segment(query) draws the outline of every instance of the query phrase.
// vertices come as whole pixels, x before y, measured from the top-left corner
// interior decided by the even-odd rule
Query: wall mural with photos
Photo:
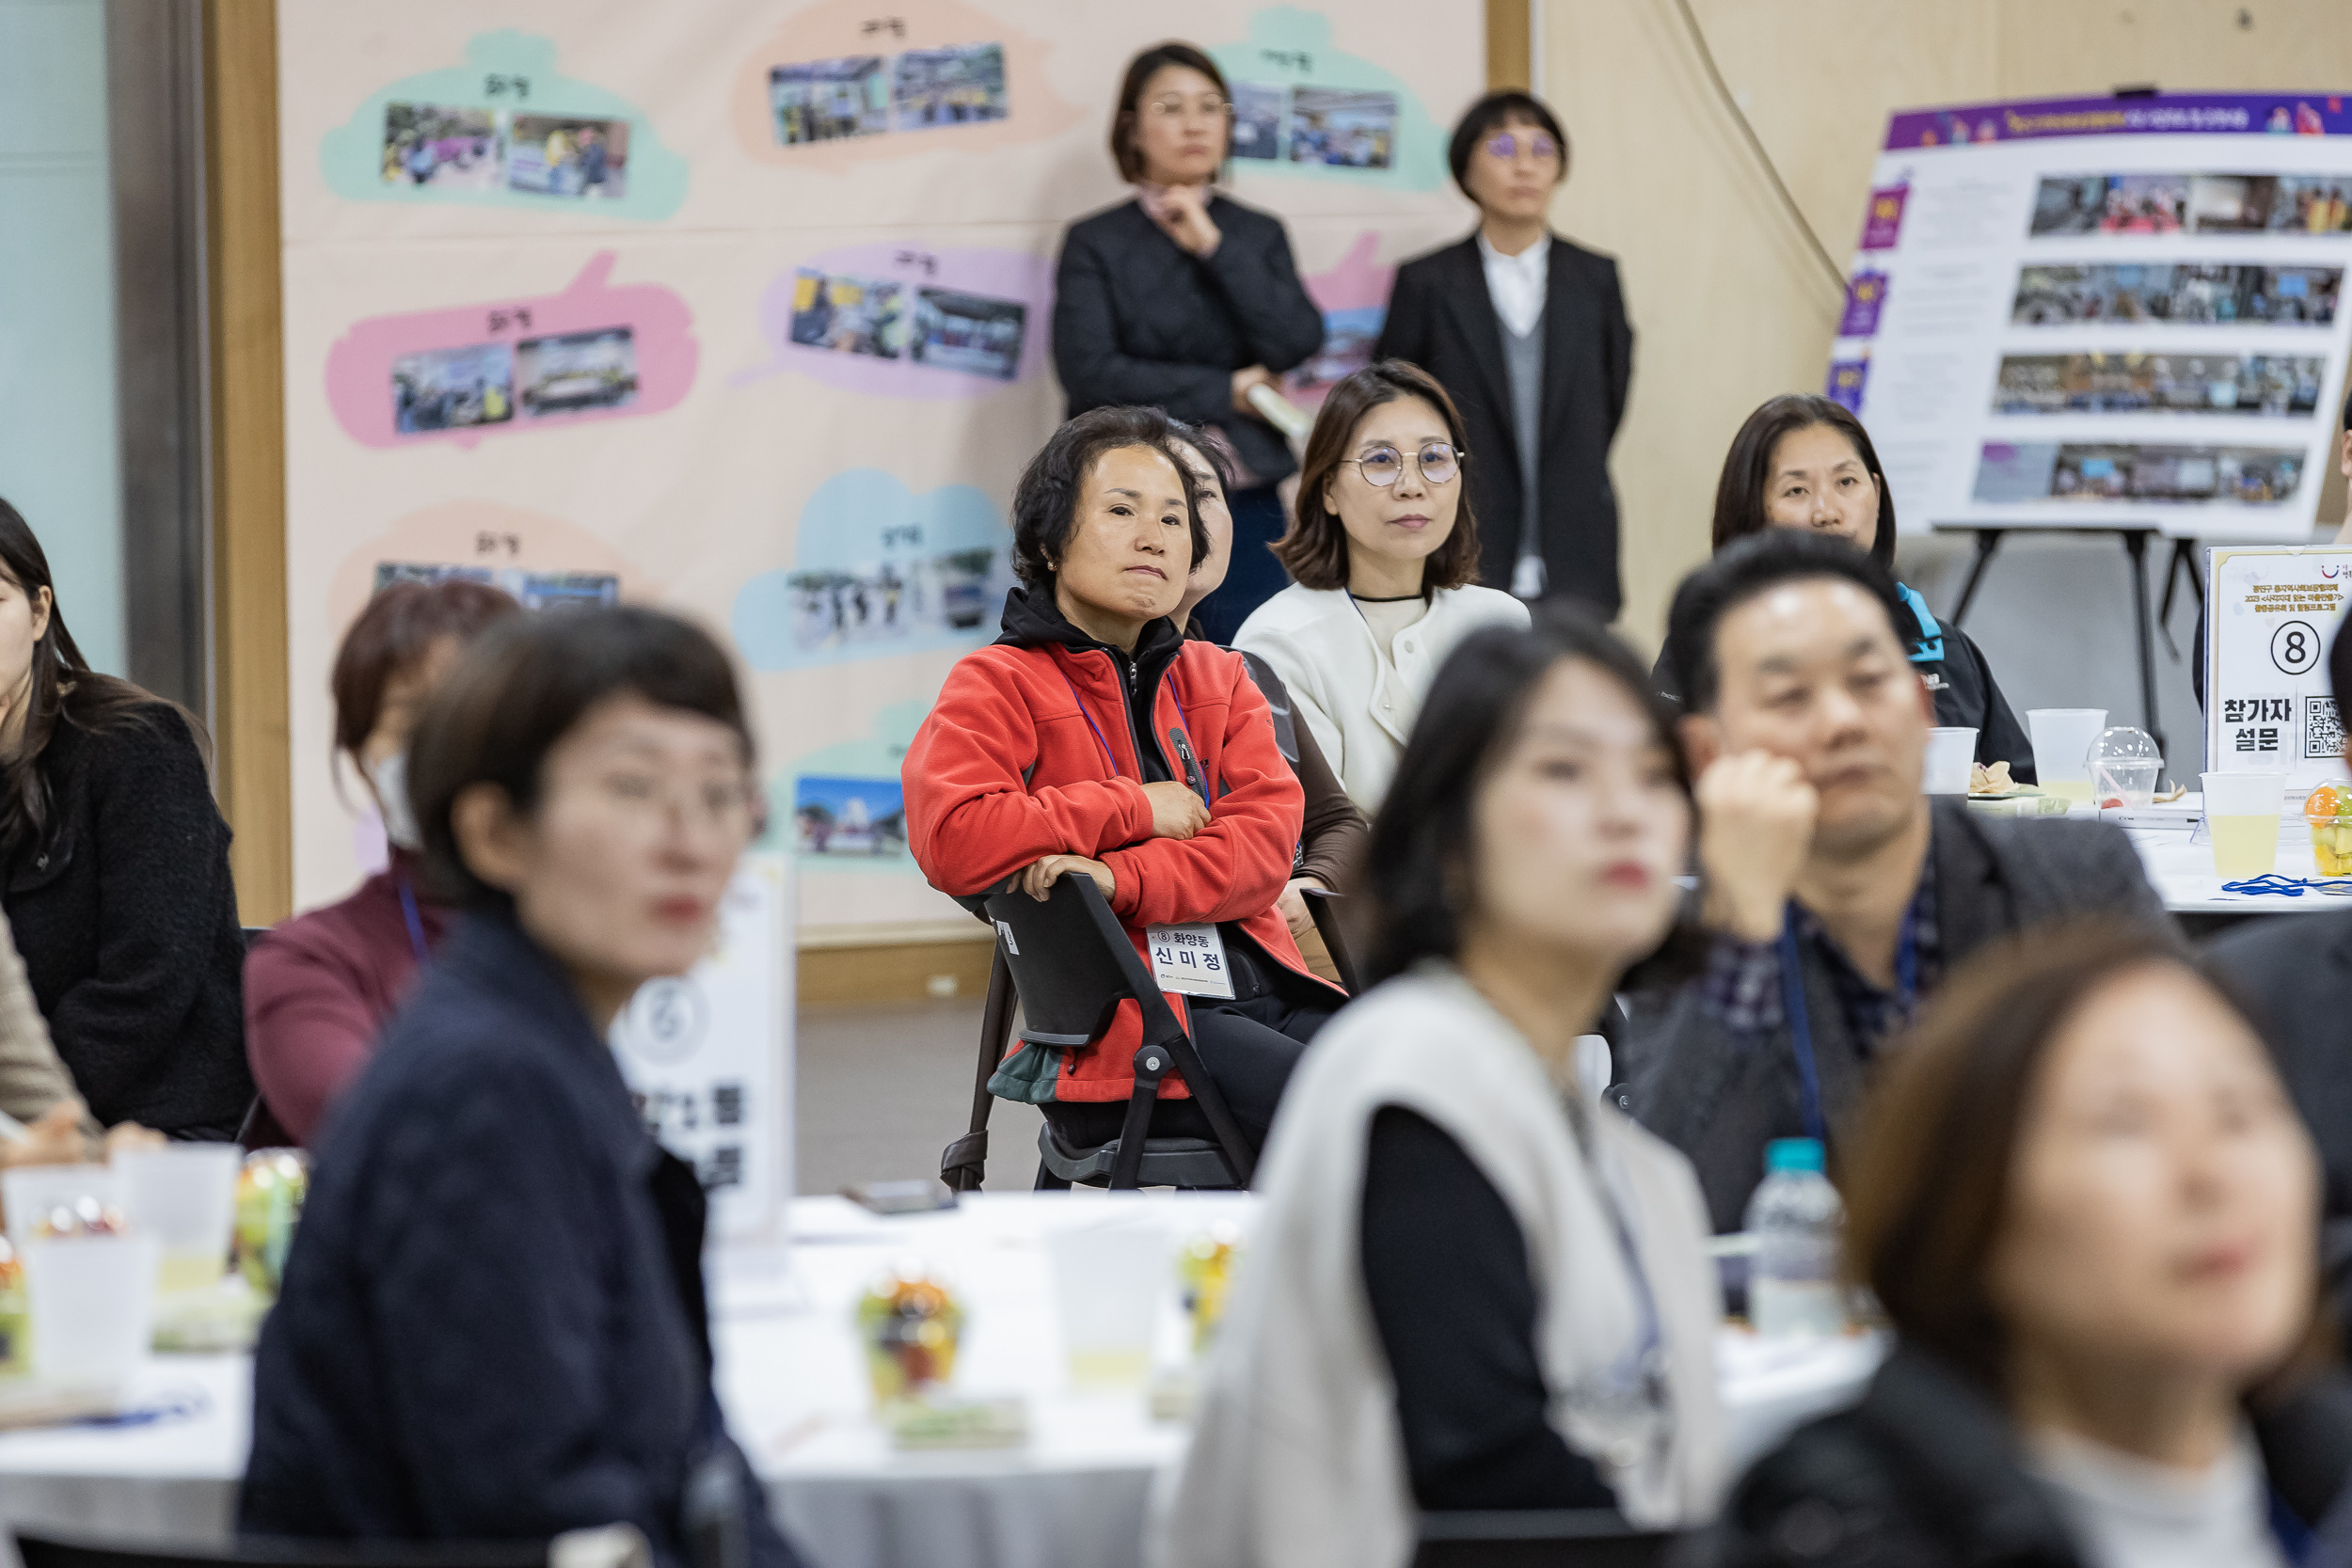
[[[688,165],[651,135],[636,109],[604,87],[556,73],[557,46],[548,39],[504,29],[481,35],[465,44],[463,65],[411,76],[375,92],[321,141],[321,166],[329,185],[346,199],[483,203],[548,210],[593,202],[620,215],[652,221],[674,213],[685,192]]]
[[[367,446],[387,446],[416,438],[444,437],[469,447],[488,435],[525,431],[581,419],[656,413],[678,404],[693,381],[698,354],[688,308],[675,293],[659,285],[606,286],[616,257],[609,250],[596,255],[566,288],[554,294],[375,318],[357,323],[330,351],[326,369],[328,399],[346,433]]]
[[[659,7],[527,0],[413,0],[398,13],[280,2],[280,116],[286,331],[289,627],[297,906],[338,898],[382,853],[381,829],[334,788],[325,674],[345,626],[384,582],[459,577],[497,583],[542,610],[613,600],[668,605],[722,633],[739,657],[759,735],[771,847],[793,856],[802,925],[888,935],[967,916],[924,884],[906,851],[898,764],[955,658],[993,638],[1010,577],[1008,506],[1020,469],[1064,412],[1050,341],[1056,251],[1068,223],[1128,197],[1104,150],[1112,97],[1129,55],[1178,27],[1232,70],[1238,124],[1229,191],[1282,217],[1329,338],[1289,385],[1308,404],[1370,353],[1396,262],[1469,230],[1471,215],[1444,175],[1444,126],[1484,86],[1484,40],[1475,21],[1433,35],[1411,0],[1299,7],[1204,0],[1178,17],[1041,0],[675,0]],[[2236,370],[2252,402],[2285,370]]]

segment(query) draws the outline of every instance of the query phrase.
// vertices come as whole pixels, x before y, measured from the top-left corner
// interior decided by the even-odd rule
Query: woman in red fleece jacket
[[[1015,568],[1024,584],[1008,595],[999,640],[958,662],[908,753],[901,772],[911,848],[931,883],[953,896],[979,895],[1014,875],[1039,898],[1063,875],[1091,876],[1142,953],[1151,926],[1213,924],[1234,983],[1231,1001],[1168,995],[1244,1132],[1261,1142],[1304,1044],[1346,998],[1308,971],[1278,907],[1301,834],[1302,790],[1279,748],[1268,708],[1236,653],[1183,638],[1169,618],[1205,546],[1193,481],[1159,410],[1106,407],[1068,421],[1024,471],[1014,497]],[[1127,1002],[1097,1042],[1073,1052],[1019,1045],[990,1085],[1000,1097],[1038,1103],[1066,1140],[1093,1145],[1116,1136],[1134,1083],[1131,1057],[1140,1037],[1139,1008]],[[1187,1085],[1170,1074],[1152,1123],[1154,1135],[1209,1135]]]

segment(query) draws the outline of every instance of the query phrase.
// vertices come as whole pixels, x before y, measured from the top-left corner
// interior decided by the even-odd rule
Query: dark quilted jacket
[[[1297,467],[1283,437],[1259,418],[1237,415],[1232,406],[1232,372],[1260,363],[1278,375],[1298,366],[1321,348],[1324,318],[1297,278],[1286,231],[1279,219],[1217,195],[1207,209],[1223,239],[1205,261],[1184,251],[1133,201],[1080,220],[1067,231],[1059,260],[1053,327],[1053,355],[1072,416],[1104,405],[1155,405],[1182,420],[1222,427],[1257,480],[1270,483]]]
[[[552,960],[508,920],[474,915],[454,930],[324,1129],[312,1188],[283,1285],[257,1351],[252,1449],[241,1501],[241,1529],[251,1535],[389,1541],[546,1539],[564,1530],[628,1521],[644,1530],[663,1568],[682,1562],[682,1503],[690,1469],[707,1463],[732,1468],[744,1497],[755,1568],[783,1568],[793,1561],[725,1433],[713,1391],[700,1258],[704,1205],[691,1170],[647,1136],[612,1056]]]
[[[128,1119],[182,1135],[232,1138],[255,1093],[243,1045],[243,940],[228,854],[231,834],[215,805],[205,764],[184,719],[159,702],[135,711],[96,736],[58,721],[44,754],[54,800],[53,837],[20,853],[8,869],[5,901],[9,926],[57,1050],[92,1114],[107,1125]]]
[[[1924,1350],[1899,1345],[1856,1407],[1813,1420],[1759,1461],[1736,1486],[1701,1560],[1734,1568],[2076,1568],[2086,1563],[2051,1501],[2024,1469],[2017,1439],[2004,1413],[1976,1384]],[[2344,1479],[2352,1467],[2352,1394],[2341,1370],[2312,1381],[2283,1402],[2255,1414],[2253,1424],[2273,1495],[2272,1521],[2292,1560],[2297,1546],[2313,1547],[2305,1563],[2339,1562],[2345,1534]]]

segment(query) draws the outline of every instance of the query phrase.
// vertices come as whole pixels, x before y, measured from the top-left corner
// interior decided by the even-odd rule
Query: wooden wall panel
[[[1533,80],[1533,27],[1534,6],[1542,0],[1486,0],[1485,10],[1488,87],[1528,87]]]
[[[292,885],[285,555],[286,541],[279,248],[277,42],[274,0],[205,0],[203,11],[213,445],[215,657],[220,800],[235,836],[231,858],[244,921],[270,925],[291,912]]]

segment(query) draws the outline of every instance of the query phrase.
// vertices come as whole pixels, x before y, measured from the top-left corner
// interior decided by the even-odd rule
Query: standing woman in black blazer
[[[1109,143],[1121,176],[1137,186],[1136,198],[1073,224],[1065,236],[1057,274],[1052,348],[1072,417],[1104,405],[1152,404],[1189,423],[1220,428],[1241,469],[1229,500],[1234,527],[1232,563],[1224,585],[1200,604],[1195,617],[1211,641],[1228,642],[1252,610],[1287,585],[1287,576],[1268,548],[1286,530],[1276,484],[1297,469],[1287,441],[1247,401],[1252,387],[1268,385],[1318,351],[1324,338],[1323,317],[1297,279],[1286,232],[1279,219],[1214,192],[1212,185],[1230,151],[1232,109],[1227,85],[1214,61],[1191,44],[1170,41],[1142,52],[1126,69]]]
[[[1472,461],[1466,467],[1483,539],[1481,581],[1528,599],[1565,594],[1613,620],[1621,607],[1617,505],[1605,464],[1627,404],[1633,344],[1613,261],[1550,233],[1545,216],[1553,190],[1567,175],[1567,142],[1549,108],[1523,91],[1490,93],[1469,109],[1452,137],[1450,163],[1455,182],[1480,209],[1480,229],[1470,237],[1401,265],[1374,359],[1405,358],[1429,372],[1452,393],[1462,415]]]
[[[128,682],[91,671],[67,629],[42,547],[20,514],[0,500],[0,898],[58,1053],[93,1115],[105,1125],[133,1119],[177,1137],[231,1140],[255,1093],[242,1045],[242,935],[227,852],[231,833],[215,805],[205,759],[185,711]]]

